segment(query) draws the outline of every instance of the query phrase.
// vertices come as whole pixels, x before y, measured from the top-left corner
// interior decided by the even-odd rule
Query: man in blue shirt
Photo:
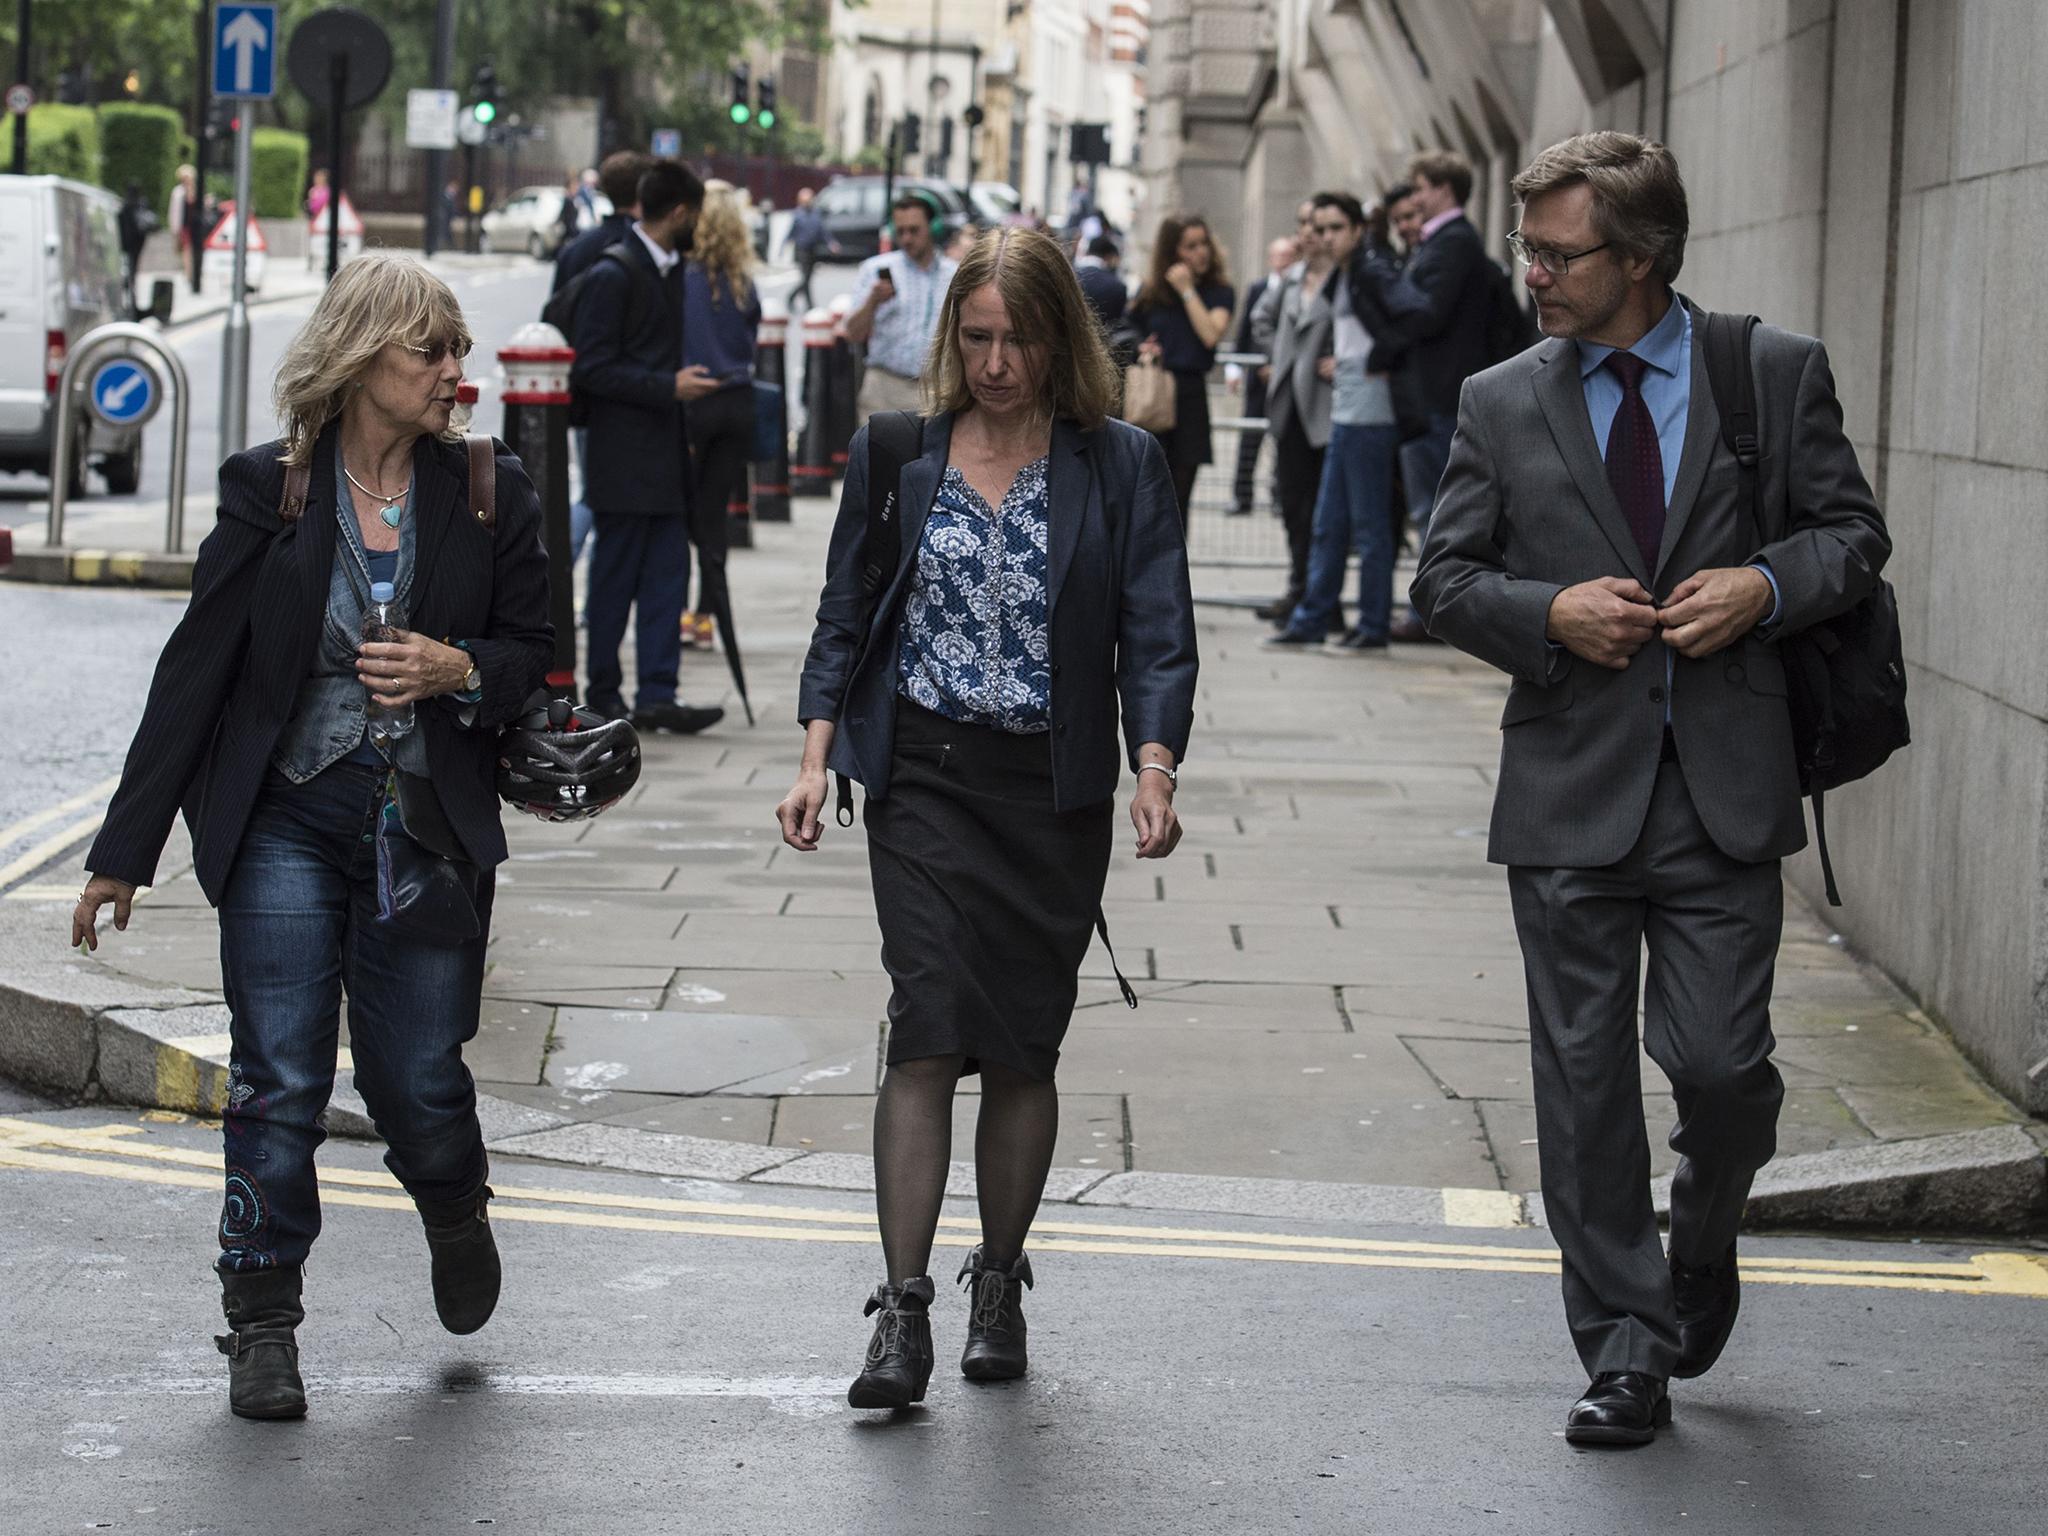
[[[799,188],[788,236],[788,249],[794,255],[800,270],[799,282],[790,294],[789,309],[792,316],[801,317],[815,302],[810,288],[816,266],[828,254],[839,249],[828,233],[823,214],[816,208],[813,188]],[[797,302],[797,294],[803,294],[802,307]]]

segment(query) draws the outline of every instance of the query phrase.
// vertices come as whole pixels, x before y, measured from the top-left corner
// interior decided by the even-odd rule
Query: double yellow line
[[[1154,1258],[1557,1276],[1558,1256],[1553,1249],[1509,1245],[1386,1240],[1048,1219],[1035,1223],[1032,1246],[1041,1251]],[[869,1213],[495,1183],[494,1220],[554,1226],[721,1238],[868,1245],[876,1240]],[[0,1167],[205,1190],[220,1188],[221,1160],[211,1152],[157,1144],[135,1125],[115,1124],[80,1130],[0,1117]],[[2048,1259],[2019,1252],[1985,1252],[1961,1261],[1906,1262],[1761,1256],[1744,1261],[1743,1276],[1748,1283],[1911,1291],[2048,1301]],[[323,1201],[411,1213],[411,1202],[384,1172],[329,1169],[319,1175]],[[943,1217],[938,1246],[966,1249],[979,1239],[979,1224],[969,1219]]]
[[[0,828],[0,849],[8,848],[79,811],[91,808],[90,814],[46,838],[0,868],[0,891],[38,870],[96,832],[105,820],[105,803],[121,781],[117,774],[47,809]]]

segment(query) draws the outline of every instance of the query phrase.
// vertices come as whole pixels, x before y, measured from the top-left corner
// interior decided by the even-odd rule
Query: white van
[[[59,177],[0,175],[0,470],[51,475],[57,383],[70,348],[97,326],[127,318],[117,220],[120,200],[107,190]],[[133,494],[141,474],[142,429],[108,427],[93,416],[81,399],[74,401],[74,450],[67,493],[83,497],[88,463],[99,468],[113,494]]]

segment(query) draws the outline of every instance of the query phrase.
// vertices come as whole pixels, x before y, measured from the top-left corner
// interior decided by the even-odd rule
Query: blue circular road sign
[[[140,359],[123,357],[106,361],[94,370],[89,389],[89,399],[93,411],[102,421],[114,426],[136,426],[148,421],[161,403],[163,391],[156,372]]]

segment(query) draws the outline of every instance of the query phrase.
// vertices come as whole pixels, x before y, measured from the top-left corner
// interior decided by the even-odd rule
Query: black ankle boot
[[[970,1285],[971,1313],[961,1364],[962,1374],[971,1380],[986,1382],[1019,1379],[1027,1372],[1026,1326],[1021,1307],[1022,1290],[1034,1284],[1028,1256],[1021,1254],[1008,1267],[991,1266],[980,1245],[970,1253],[957,1277]]]
[[[235,1415],[253,1419],[293,1419],[305,1416],[307,1400],[299,1370],[295,1329],[305,1316],[301,1302],[302,1270],[296,1265],[245,1272],[220,1271],[223,1311],[231,1332],[216,1337],[216,1346],[230,1361],[230,1407]]]
[[[931,1278],[920,1275],[898,1286],[887,1284],[878,1287],[867,1303],[863,1314],[877,1316],[862,1372],[848,1390],[848,1405],[857,1408],[899,1408],[924,1400],[934,1358],[928,1310],[936,1292]]]
[[[503,1271],[485,1209],[493,1191],[485,1184],[472,1197],[446,1202],[414,1201],[422,1217],[431,1256],[433,1293],[438,1317],[449,1332],[460,1336],[476,1332],[491,1318],[499,1296]]]

